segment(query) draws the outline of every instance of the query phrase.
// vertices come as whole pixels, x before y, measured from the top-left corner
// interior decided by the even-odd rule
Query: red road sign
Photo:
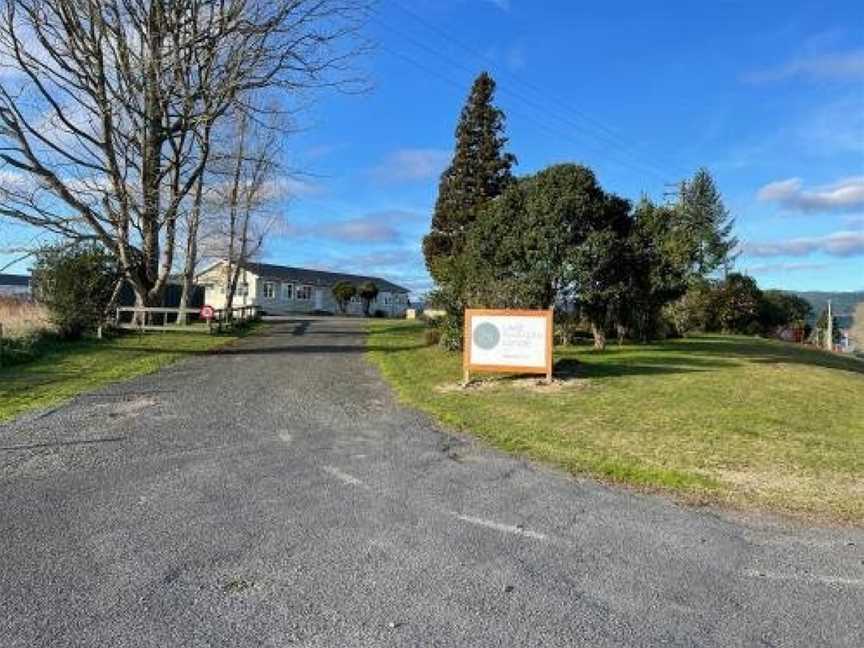
[[[208,320],[212,320],[215,314],[213,307],[209,305],[203,305],[200,311],[200,315],[203,319]]]

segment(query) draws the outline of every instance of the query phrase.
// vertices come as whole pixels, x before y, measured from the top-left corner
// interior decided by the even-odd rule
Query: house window
[[[272,282],[265,282],[263,288],[263,295],[265,299],[272,300],[276,299],[276,284]]]
[[[310,300],[312,297],[312,286],[298,286],[296,290],[296,300]]]
[[[293,300],[294,296],[294,288],[293,284],[287,283],[282,283],[282,297],[283,301]]]
[[[390,305],[391,301],[391,297],[389,295],[385,295],[383,298],[383,301],[384,305]]]
[[[248,295],[248,284],[244,282],[238,283],[236,291],[237,296],[244,297]]]

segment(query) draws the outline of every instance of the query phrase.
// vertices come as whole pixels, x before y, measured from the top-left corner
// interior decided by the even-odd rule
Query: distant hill
[[[856,305],[864,301],[864,291],[839,292],[821,291],[784,291],[802,297],[812,305],[814,313],[814,320],[827,306],[827,301],[831,300],[833,312],[837,314],[841,326],[848,326],[851,321]]]

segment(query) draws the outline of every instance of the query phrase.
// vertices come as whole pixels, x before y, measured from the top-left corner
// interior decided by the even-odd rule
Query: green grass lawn
[[[53,343],[35,360],[24,364],[0,368],[0,422],[7,421],[28,411],[47,407],[60,403],[80,394],[114,382],[153,372],[181,358],[203,353],[233,341],[254,329],[232,334],[209,335],[205,333],[155,332],[143,334],[132,333],[109,339]]]
[[[564,379],[550,387],[511,377],[480,377],[480,384],[460,390],[461,356],[423,345],[423,326],[417,323],[370,322],[369,354],[404,402],[431,413],[448,426],[471,433],[504,450],[586,474],[651,490],[670,491],[690,499],[738,507],[768,509],[831,520],[862,522],[864,518],[864,362],[779,342],[734,336],[702,336],[648,345],[612,346],[603,354],[584,346],[555,349],[556,375]]]

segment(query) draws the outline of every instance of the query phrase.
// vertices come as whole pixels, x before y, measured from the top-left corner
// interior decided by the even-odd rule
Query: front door
[[[315,288],[315,310],[323,310],[323,288]]]

